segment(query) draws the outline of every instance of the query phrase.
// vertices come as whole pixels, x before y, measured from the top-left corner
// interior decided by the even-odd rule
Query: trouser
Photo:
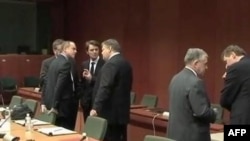
[[[106,135],[104,141],[127,141],[127,125],[125,124],[108,124]]]

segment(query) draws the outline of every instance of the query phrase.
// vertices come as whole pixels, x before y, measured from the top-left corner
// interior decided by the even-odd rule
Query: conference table
[[[20,87],[18,90],[17,94],[22,97],[26,99],[33,99],[37,101],[38,103],[37,109],[35,115],[39,114],[40,112],[40,106],[41,96],[41,92],[37,91],[36,88],[30,87]],[[83,118],[82,109],[79,103],[79,106],[77,116],[75,128],[75,132],[76,130],[79,134],[83,130],[84,122]]]
[[[130,121],[128,127],[128,141],[141,141],[144,139],[145,135],[151,135],[166,136],[168,119],[165,115],[164,117],[163,115],[148,109],[146,106],[142,105],[131,105],[130,110]],[[29,98],[34,99],[38,101],[40,101],[41,97],[41,93],[40,92],[36,92],[34,88],[30,88],[24,87],[18,89],[18,95],[19,95],[25,98]],[[77,118],[75,131],[79,132],[80,134],[82,130],[84,125],[81,106],[79,106],[78,114]],[[222,132],[224,126],[221,124],[211,124],[210,129],[210,133],[215,133]]]
[[[167,126],[168,118],[167,116],[163,116],[162,113],[156,112],[155,111],[148,108],[138,108],[134,109],[130,109],[130,122],[128,126],[128,140],[131,141],[135,141],[144,140],[142,139],[146,136],[144,135],[149,135],[166,136],[167,130]],[[211,124],[210,127],[210,132],[213,133],[223,132],[224,128],[224,125],[220,124]]]
[[[36,89],[32,87],[20,87],[18,90],[18,95],[26,99],[32,99],[37,100],[39,104],[38,105],[36,112],[36,114],[38,114],[40,110],[40,104],[41,96],[41,92],[36,91]],[[75,130],[76,131],[79,133],[83,130],[84,123],[83,119],[83,115],[81,106],[79,104],[79,107],[76,121]],[[146,108],[146,106],[142,105],[131,105],[130,109],[135,109]]]
[[[57,127],[53,125],[41,125],[39,126],[34,126],[34,131],[32,132],[33,138],[34,136],[35,141],[80,141],[83,135],[76,133],[65,135],[49,136],[44,134],[37,131],[39,128],[48,127]],[[10,134],[15,137],[19,137],[20,139],[20,141],[25,141],[25,127],[16,123],[12,122],[11,125],[11,132]],[[93,138],[88,138],[88,141],[101,141]],[[0,141],[3,141],[3,139],[0,139]]]
[[[21,87],[18,89],[18,93],[17,91],[18,95],[19,95],[26,98],[29,98],[39,101],[41,100],[41,92],[39,92],[36,88],[32,87]]]

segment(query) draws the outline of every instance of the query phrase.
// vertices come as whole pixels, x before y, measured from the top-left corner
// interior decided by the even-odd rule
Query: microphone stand
[[[6,117],[2,123],[1,122],[0,128],[5,124],[3,123],[7,123],[6,122],[10,117],[9,115],[7,118]]]

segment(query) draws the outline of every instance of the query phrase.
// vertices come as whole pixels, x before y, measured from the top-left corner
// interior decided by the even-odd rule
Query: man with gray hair
[[[170,114],[168,126],[168,137],[175,140],[182,141],[211,141],[210,134],[210,123],[214,122],[216,118],[216,114],[214,110],[210,106],[210,102],[208,98],[207,93],[205,89],[205,85],[202,78],[207,68],[208,57],[207,53],[203,50],[198,48],[189,48],[184,59],[185,64],[185,68],[173,77],[170,83],[169,88],[169,95],[170,93],[169,101],[169,110]]]
[[[61,47],[63,42],[65,41],[61,39],[57,39],[52,43],[52,47],[54,55],[55,56],[52,56],[42,61],[42,63],[40,73],[40,87],[43,88],[44,85],[45,81],[45,77],[47,73],[49,67],[51,63],[57,56],[59,54],[62,52],[62,47]],[[42,88],[42,92],[43,92],[43,89]]]
[[[75,125],[78,106],[78,101],[76,93],[77,93],[77,81],[78,79],[75,70],[74,62],[73,61],[75,57],[76,51],[77,53],[77,48],[74,42],[72,41],[65,41],[62,45],[62,53],[58,55],[56,59],[54,59],[50,66],[47,74],[46,81],[47,85],[46,85],[44,97],[42,97],[43,101],[42,100],[44,106],[45,105],[47,109],[49,109],[48,113],[54,113],[58,116],[56,116],[55,125],[63,127],[74,131]]]
[[[110,39],[102,42],[102,51],[103,59],[107,62],[103,66],[98,75],[94,90],[95,98],[93,106],[90,115],[94,116],[99,116],[106,119],[108,122],[107,130],[104,141],[127,141],[127,125],[129,121],[130,109],[130,93],[132,86],[132,82],[133,78],[132,73],[132,68],[129,62],[120,54],[121,48],[118,42],[114,39]]]

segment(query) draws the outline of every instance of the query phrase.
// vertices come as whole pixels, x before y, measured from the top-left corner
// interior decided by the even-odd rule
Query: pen
[[[56,132],[62,130],[62,128],[58,128],[60,129],[56,129],[51,132]]]
[[[49,136],[53,136],[54,133],[58,131],[62,130],[62,128],[57,128],[59,129],[56,129],[48,133]]]

